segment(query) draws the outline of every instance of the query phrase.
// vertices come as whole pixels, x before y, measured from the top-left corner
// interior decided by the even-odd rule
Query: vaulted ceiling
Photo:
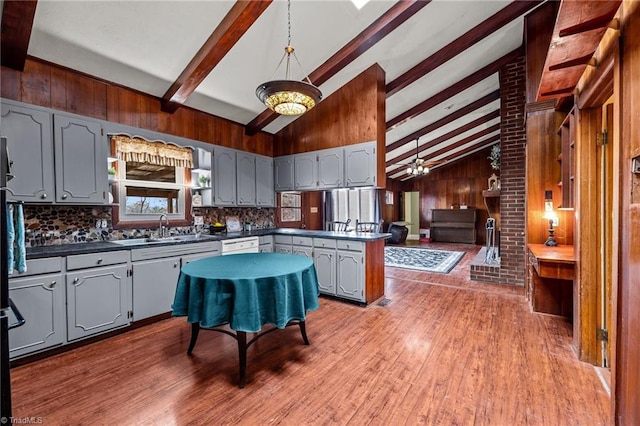
[[[291,4],[291,42],[304,69],[292,66],[292,78],[301,79],[307,74],[322,91],[325,98],[374,63],[379,63],[386,73],[387,175],[393,178],[404,178],[405,165],[417,155],[429,161],[451,162],[496,143],[499,137],[500,113],[498,69],[523,53],[523,16],[541,4],[542,0],[524,1],[487,0],[483,1],[441,0],[370,1],[359,10],[350,0],[321,1],[293,0]],[[261,131],[276,133],[296,118],[276,116],[262,105],[255,96],[255,88],[264,81],[285,77],[282,68],[274,75],[287,41],[287,1],[10,1],[4,0],[2,21],[2,65],[19,68],[27,56],[51,62],[161,98],[164,111],[174,111],[184,105],[243,124],[249,134]]]

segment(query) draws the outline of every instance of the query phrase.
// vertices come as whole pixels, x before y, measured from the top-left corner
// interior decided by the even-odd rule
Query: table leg
[[[307,337],[306,330],[305,321],[299,321],[299,325],[300,329],[303,339],[305,345],[309,345],[310,344],[308,339]]]
[[[196,343],[198,336],[200,328],[199,323],[193,323],[192,326],[192,330],[191,337],[189,345],[187,352],[187,354],[191,354]]]
[[[245,383],[246,359],[247,348],[246,332],[240,331],[236,331],[238,347],[239,357],[239,387],[244,389]]]

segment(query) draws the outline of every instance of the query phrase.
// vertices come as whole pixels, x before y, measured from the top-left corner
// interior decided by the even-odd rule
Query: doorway
[[[408,192],[403,192],[403,217],[409,231],[407,239],[412,240],[419,240],[420,219],[419,206],[420,201],[419,196],[419,192],[415,191],[410,191]]]

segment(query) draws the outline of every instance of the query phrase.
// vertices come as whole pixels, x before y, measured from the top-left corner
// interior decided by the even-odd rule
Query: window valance
[[[144,163],[166,166],[193,168],[193,152],[191,148],[186,148],[161,141],[149,141],[139,137],[133,137],[121,135],[111,135],[111,142],[115,149],[115,153],[118,159],[125,161]]]

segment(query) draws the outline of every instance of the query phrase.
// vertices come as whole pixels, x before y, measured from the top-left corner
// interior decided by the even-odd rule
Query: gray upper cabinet
[[[107,143],[103,143],[102,129],[99,122],[92,121],[58,114],[54,114],[54,134],[56,189],[56,202],[67,203],[89,203],[98,204],[106,202],[107,184],[108,184],[105,147]]]
[[[376,142],[370,142],[361,144],[352,145],[344,147],[345,181],[345,186],[349,187],[368,186],[376,186],[377,167],[376,152]]]
[[[291,155],[274,158],[274,185],[275,191],[285,191],[294,190],[294,156]]]
[[[274,175],[274,162],[273,158],[259,155],[255,155],[255,162],[256,188],[256,205],[259,207],[275,207]]]
[[[53,144],[51,126],[51,115],[46,111],[22,106],[3,100],[1,108],[0,134],[7,137],[9,155],[13,163],[12,170],[14,178],[8,182],[7,199],[13,201],[38,202],[54,202],[54,193]]]
[[[237,181],[237,206],[256,206],[256,159],[254,154],[239,151],[236,153],[237,167],[236,175]]]
[[[236,197],[236,151],[232,149],[216,146],[214,148],[214,156],[213,160],[214,164],[213,176],[214,196],[214,205],[221,206],[235,206],[237,202]]]
[[[296,190],[309,190],[316,189],[318,184],[317,177],[317,152],[308,153],[295,155],[294,162],[295,177],[294,184]]]
[[[318,189],[325,189],[338,188],[344,186],[344,152],[343,148],[336,148],[334,149],[327,149],[318,152],[318,167],[317,171]]]

